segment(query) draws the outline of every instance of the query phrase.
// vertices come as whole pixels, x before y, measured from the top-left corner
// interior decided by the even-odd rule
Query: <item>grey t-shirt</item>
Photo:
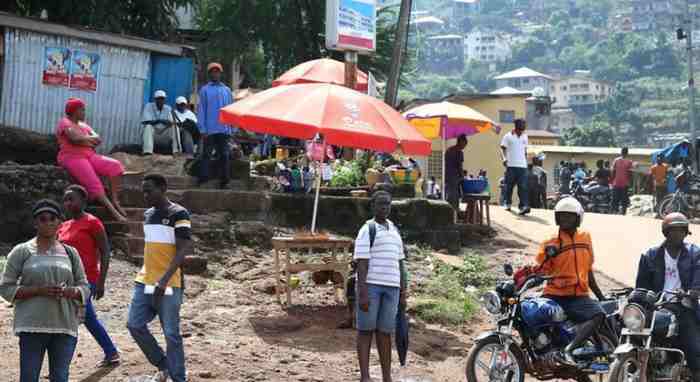
[[[8,256],[6,264],[0,282],[0,295],[9,302],[14,304],[14,333],[38,333],[65,334],[77,337],[83,309],[89,297],[89,287],[81,261],[75,249],[58,243],[46,254],[38,254],[36,239],[15,246]],[[82,296],[82,301],[70,300],[65,298],[35,297],[29,299],[15,300],[16,291],[23,286],[56,286],[75,287],[79,288]]]

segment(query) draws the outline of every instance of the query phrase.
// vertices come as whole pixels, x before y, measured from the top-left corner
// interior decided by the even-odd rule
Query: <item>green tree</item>
[[[67,0],[5,0],[0,2],[0,10],[24,16],[39,17],[45,9],[49,21],[72,25],[79,25],[109,32],[129,34],[154,39],[174,39],[177,26],[175,15],[176,8],[193,5],[194,0],[150,0],[146,1],[132,0],[117,1],[111,0],[93,0],[89,1]]]
[[[569,146],[584,146],[607,147],[612,147],[616,146],[616,140],[615,133],[611,125],[602,118],[594,118],[591,122],[584,125],[578,126],[565,130],[562,137],[565,144]]]
[[[325,0],[289,1],[219,0],[200,0],[196,9],[197,20],[200,27],[209,37],[204,48],[204,55],[228,62],[237,59],[242,60],[242,67],[258,64],[264,65],[264,70],[259,69],[255,72],[265,71],[265,76],[254,78],[258,86],[266,86],[277,76],[292,67],[306,61],[323,57],[342,59],[342,53],[327,51],[325,47]],[[378,10],[377,33],[377,50],[375,54],[360,57],[360,68],[371,71],[381,80],[390,72],[394,33],[397,19],[398,7],[385,7]],[[404,71],[411,67],[410,50],[404,58]],[[264,58],[263,63],[250,59],[260,55]]]

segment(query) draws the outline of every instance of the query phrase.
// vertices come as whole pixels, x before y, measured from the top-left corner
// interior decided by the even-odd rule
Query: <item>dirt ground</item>
[[[296,306],[286,311],[277,304],[274,297],[261,291],[270,282],[273,259],[271,252],[244,247],[217,250],[214,257],[220,261],[210,265],[209,275],[188,277],[185,303],[182,310],[182,331],[184,336],[189,381],[355,381],[359,379],[355,350],[355,331],[339,330],[335,327],[345,316],[345,308],[336,304],[333,288],[304,286],[294,291]],[[96,303],[98,314],[122,353],[123,363],[117,368],[97,371],[94,367],[102,357],[101,350],[83,327],[71,370],[71,381],[113,381],[144,382],[155,372],[132,340],[125,326],[134,277],[138,269],[128,262],[115,259],[110,267],[107,297]],[[395,356],[395,381],[412,382],[464,381],[464,361],[474,336],[490,327],[490,320],[481,312],[468,323],[456,329],[427,324],[411,319],[410,348],[407,367],[399,367]],[[499,273],[503,262],[509,261],[516,265],[525,263],[537,247],[499,228],[497,239],[467,249],[486,256],[493,271]],[[3,302],[0,310],[0,381],[16,381],[18,372],[18,342],[12,331],[12,309]],[[371,363],[374,380],[381,381],[377,355],[373,350]],[[162,344],[160,328],[157,323],[150,326]],[[600,280],[605,287],[617,286],[605,280]],[[45,364],[43,375],[48,375]]]

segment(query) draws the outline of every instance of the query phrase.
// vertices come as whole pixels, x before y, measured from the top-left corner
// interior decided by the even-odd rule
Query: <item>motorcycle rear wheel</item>
[[[486,339],[475,344],[469,352],[466,363],[465,375],[468,382],[496,381],[501,382],[523,382],[526,368],[525,361],[518,350],[513,350],[515,345],[511,345],[509,349],[505,349],[498,337],[493,336]],[[490,366],[479,359],[479,355],[491,352]],[[477,368],[478,368],[485,374],[477,378]],[[497,357],[504,357],[500,361]],[[498,370],[493,370],[496,365]]]
[[[612,364],[610,369],[608,382],[636,382],[640,380],[641,363],[637,358],[636,354],[632,353],[628,353],[616,359]]]

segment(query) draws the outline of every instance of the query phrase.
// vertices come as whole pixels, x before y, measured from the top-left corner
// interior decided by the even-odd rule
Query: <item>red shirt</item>
[[[615,174],[612,184],[614,188],[625,188],[629,186],[631,178],[631,171],[634,163],[630,160],[619,157],[613,162],[613,167]]]
[[[78,219],[73,219],[63,222],[59,228],[58,233],[59,241],[75,248],[78,250],[86,274],[87,280],[91,283],[97,283],[100,276],[100,272],[98,258],[98,248],[97,235],[105,230],[101,221],[96,217],[85,212],[84,216]]]

